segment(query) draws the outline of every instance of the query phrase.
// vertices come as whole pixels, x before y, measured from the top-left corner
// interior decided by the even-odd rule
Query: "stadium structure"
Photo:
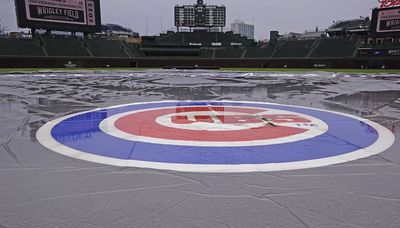
[[[54,0],[43,1],[39,4],[29,0],[15,0],[18,25],[22,28],[30,28],[32,32],[29,37],[0,37],[0,67],[64,67],[68,62],[80,67],[191,67],[195,66],[211,67],[308,68],[400,68],[400,6],[374,9],[371,17],[348,20],[337,21],[325,31],[318,31],[301,34],[279,35],[278,31],[272,31],[269,43],[260,43],[231,32],[223,32],[222,28],[226,25],[226,6],[206,5],[202,0],[198,0],[195,5],[175,6],[175,23],[177,31],[171,31],[155,36],[142,36],[117,25],[101,25],[100,0],[85,0],[63,1],[71,4],[64,4]],[[72,36],[58,36],[51,33],[55,31],[70,31]],[[81,32],[83,36],[75,36],[77,32]],[[39,34],[38,29],[47,31]]]

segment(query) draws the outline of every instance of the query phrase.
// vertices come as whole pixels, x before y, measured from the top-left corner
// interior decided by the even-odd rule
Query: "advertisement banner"
[[[89,0],[90,1],[82,0],[25,0],[26,14],[28,20],[45,22],[60,23],[74,24],[79,25],[96,25],[95,18],[94,2]]]
[[[390,9],[386,10],[383,10],[378,13],[377,22],[377,32],[381,33],[382,32],[399,32],[400,30],[400,9]]]
[[[400,6],[400,0],[378,0],[379,4],[379,8],[388,8],[393,7]]]

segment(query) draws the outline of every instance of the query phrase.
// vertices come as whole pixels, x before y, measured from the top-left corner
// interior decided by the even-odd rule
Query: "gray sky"
[[[205,0],[205,4],[212,4],[225,5],[227,8],[227,22],[228,26],[233,20],[238,18],[248,23],[254,23],[256,31],[256,39],[264,39],[268,37],[270,30],[279,30],[281,34],[289,32],[303,32],[306,30],[314,30],[317,26],[321,29],[327,28],[334,20],[358,18],[360,16],[370,16],[372,9],[378,5],[378,0],[286,0]],[[149,35],[160,33],[160,31],[174,28],[173,16],[174,12],[173,7],[177,4],[193,4],[197,0],[101,0],[102,23],[116,23],[131,28],[142,35],[146,35],[148,30]],[[14,0],[0,0],[0,18],[8,31],[17,31]]]

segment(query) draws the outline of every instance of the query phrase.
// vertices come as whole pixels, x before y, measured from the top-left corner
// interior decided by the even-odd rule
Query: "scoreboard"
[[[379,35],[389,35],[400,34],[400,7],[391,7],[393,8],[375,9],[373,11],[371,29],[372,34]]]
[[[65,31],[88,32],[96,32],[101,31],[100,0],[15,0],[18,26],[22,28],[47,29]]]
[[[226,24],[226,10],[225,6],[208,5],[204,4],[202,0],[198,0],[197,4],[193,5],[189,5],[177,6],[175,8],[175,26],[180,27],[224,27]]]

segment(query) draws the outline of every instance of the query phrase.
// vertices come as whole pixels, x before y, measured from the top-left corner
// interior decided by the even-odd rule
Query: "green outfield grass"
[[[400,69],[318,69],[312,68],[314,69],[290,68],[221,68],[220,71],[228,71],[251,72],[315,72],[319,71],[337,73],[360,74],[381,74],[385,73],[396,74],[400,74]],[[0,73],[21,72],[27,72],[50,71],[79,71],[83,70],[96,71],[105,71],[132,70],[137,71],[153,69],[160,69],[158,68],[0,68]]]

